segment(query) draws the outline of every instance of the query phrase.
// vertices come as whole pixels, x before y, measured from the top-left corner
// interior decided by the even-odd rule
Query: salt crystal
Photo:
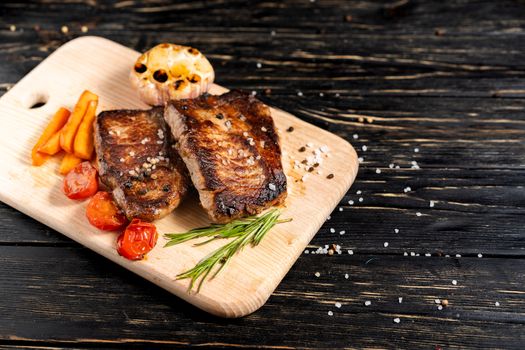
[[[385,248],[388,247],[389,243],[388,242],[384,242],[384,244],[383,244]]]
[[[367,146],[365,145],[363,145],[362,148],[363,151],[367,151]]]
[[[334,228],[330,228],[330,232],[333,233],[335,233],[335,229]]]
[[[479,257],[477,258],[481,258],[484,256],[480,253],[479,252],[477,256]]]
[[[394,231],[395,233],[399,233],[399,229],[395,228]]]
[[[332,311],[328,311],[328,316],[333,316],[333,312]]]
[[[416,212],[416,216],[418,216],[418,217],[422,215],[420,212]]]
[[[315,277],[320,277],[321,274],[318,272],[316,272],[315,275]]]
[[[434,207],[435,206],[435,202],[431,200],[429,203],[429,207]]]
[[[378,174],[382,173],[380,172],[382,171],[378,168],[374,171]]]
[[[345,279],[348,279],[349,278],[349,274],[345,274],[344,278],[345,276]]]
[[[364,302],[365,307],[366,306],[370,306],[371,305],[371,301],[368,301],[368,300]]]
[[[495,303],[496,308],[497,307],[501,306],[500,305],[500,304],[497,300]]]
[[[339,302],[336,302],[335,305],[336,308],[341,308],[342,306],[343,305]]]
[[[455,285],[457,285],[457,280],[452,280],[452,284]]]
[[[393,321],[397,324],[401,323],[400,322],[400,318],[394,318],[394,320]]]
[[[403,299],[403,297],[399,297],[398,300],[399,303],[402,303]]]
[[[357,200],[360,202],[363,202],[364,198],[363,200],[363,197],[361,197]]]
[[[358,139],[359,138],[358,134],[353,134],[353,139]]]
[[[359,163],[363,163],[364,162],[364,158],[363,157],[359,157],[358,159]]]
[[[353,250],[350,249],[348,250],[347,251],[349,255],[353,255],[354,254]]]

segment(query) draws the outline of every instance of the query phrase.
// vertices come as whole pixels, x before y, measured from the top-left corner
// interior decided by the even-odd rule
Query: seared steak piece
[[[119,206],[128,218],[138,218],[150,221],[158,219],[170,213],[177,207],[188,188],[189,180],[185,166],[173,148],[171,133],[163,118],[163,107],[146,110],[120,110],[106,111],[99,114],[95,123],[95,144],[100,177],[103,183],[112,189],[114,198]]]
[[[164,117],[170,126],[176,143],[176,148],[188,168],[193,183],[199,193],[201,203],[213,221],[222,223],[249,214],[256,214],[273,205],[282,203],[286,196],[287,181],[281,163],[281,152],[277,133],[271,116],[269,107],[250,95],[239,91],[233,91],[219,96],[205,95],[195,99],[171,101],[165,107]]]

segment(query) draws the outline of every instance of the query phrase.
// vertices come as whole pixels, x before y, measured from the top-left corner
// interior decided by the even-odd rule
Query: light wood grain
[[[176,275],[192,267],[205,255],[224,243],[216,242],[200,247],[193,247],[191,242],[166,249],[162,249],[163,241],[141,262],[131,262],[119,256],[115,249],[116,234],[98,231],[88,224],[84,214],[86,204],[69,200],[61,192],[62,177],[57,174],[58,158],[41,167],[32,167],[29,162],[30,150],[52,114],[59,106],[72,107],[80,93],[87,88],[100,96],[99,111],[118,108],[147,108],[138,99],[128,82],[128,72],[139,53],[108,40],[97,37],[83,37],[69,42],[56,51],[26,76],[0,99],[0,120],[2,127],[0,131],[0,160],[3,165],[0,171],[0,199],[10,205],[208,312],[223,317],[239,317],[250,313],[263,305],[329,214],[348,190],[356,176],[358,165],[356,153],[348,142],[330,133],[302,121],[286,112],[272,108],[272,114],[280,134],[283,151],[283,163],[289,184],[289,193],[282,216],[294,218],[292,222],[276,226],[257,248],[246,248],[214,279],[205,283],[200,293],[187,293],[188,280],[175,280]],[[160,233],[179,232],[209,223],[205,212],[201,209],[196,198],[189,198],[171,215],[155,223]],[[328,145],[330,151],[319,168],[323,173],[311,172],[304,182],[299,179],[306,171],[293,169],[293,159],[301,160],[322,145]],[[48,101],[42,108],[30,109],[31,105],[43,99]],[[227,89],[214,85],[211,93],[222,93]],[[308,143],[314,144],[304,152],[298,152],[299,148]],[[295,127],[292,133],[285,131],[290,126]],[[330,173],[335,174],[333,179],[325,178]]]

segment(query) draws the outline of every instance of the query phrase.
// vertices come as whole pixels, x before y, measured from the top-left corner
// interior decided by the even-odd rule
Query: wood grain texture
[[[100,97],[99,110],[146,108],[137,98],[128,81],[129,72],[139,53],[100,37],[84,37],[68,42],[26,76],[0,99],[0,116],[5,132],[1,144],[4,168],[0,175],[0,199],[8,204],[153,282],[210,313],[224,317],[239,317],[250,313],[262,306],[327,217],[349,188],[357,173],[358,164],[356,154],[351,145],[338,137],[304,122],[281,110],[270,109],[282,142],[283,168],[288,178],[288,195],[281,215],[293,218],[292,222],[277,225],[263,242],[256,248],[248,247],[240,253],[222,273],[206,283],[199,293],[188,293],[189,280],[177,280],[177,275],[190,269],[204,257],[225,243],[215,242],[195,248],[193,241],[163,250],[163,241],[142,261],[132,262],[118,255],[116,251],[115,234],[95,230],[84,215],[85,204],[69,200],[62,194],[62,177],[56,173],[58,158],[41,167],[31,167],[28,155],[40,132],[47,122],[49,114],[63,105],[69,106],[84,89],[92,91]],[[192,228],[205,226],[209,221],[195,198],[188,198],[173,214],[155,223],[160,233],[185,232]],[[295,167],[294,163],[313,156],[315,150],[321,154],[321,165],[312,173]],[[33,104],[41,98],[48,100],[43,108],[31,109]],[[213,94],[221,94],[227,90],[215,84],[209,91]],[[322,152],[318,149],[324,145],[334,150]],[[308,151],[298,151],[307,144]],[[327,174],[336,175],[328,180]],[[292,126],[293,132],[285,131]],[[318,169],[326,173],[317,174]],[[19,140],[26,140],[21,146]]]
[[[0,204],[0,244],[9,261],[2,273],[11,295],[0,306],[5,317],[0,319],[0,345],[27,348],[102,347],[187,347],[192,344],[210,348],[300,348],[449,349],[523,349],[525,328],[522,265],[525,243],[523,225],[525,168],[524,101],[525,4],[522,0],[380,1],[295,0],[283,2],[272,1],[142,2],[11,2],[0,5],[0,93],[6,91],[60,45],[80,35],[100,35],[141,52],[164,40],[200,47],[214,64],[220,85],[256,91],[261,99],[351,141],[363,159],[355,184],[326,222],[310,243],[309,252],[332,242],[353,250],[354,255],[302,255],[262,309],[240,320],[214,319],[101,257],[10,207]],[[439,312],[434,298],[447,298],[451,306]],[[27,257],[41,248],[48,250],[33,261]],[[451,291],[450,278],[458,279],[458,287]],[[461,254],[461,258],[444,258],[444,254]],[[422,169],[409,169],[415,159]],[[373,302],[368,308],[362,304],[367,298]],[[62,260],[72,268],[60,269]],[[88,26],[88,33],[81,33],[81,25]],[[436,200],[435,208],[429,208],[429,200]],[[402,169],[388,168],[393,161]],[[404,252],[421,255],[403,257]],[[85,327],[92,329],[87,340]],[[66,35],[59,29],[69,26]],[[129,298],[141,302],[130,305]]]

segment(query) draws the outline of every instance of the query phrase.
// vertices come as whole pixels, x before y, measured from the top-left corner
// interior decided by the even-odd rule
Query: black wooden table
[[[328,348],[349,347],[428,349],[476,348],[525,348],[525,35],[525,1],[359,1],[303,0],[299,1],[213,1],[155,2],[147,6],[133,1],[24,4],[12,2],[0,5],[0,87],[3,93],[64,42],[81,35],[100,35],[141,51],[163,41],[193,45],[209,56],[221,85],[255,91],[266,101],[351,141],[363,159],[356,182],[264,307],[246,318],[230,320],[214,318],[5,205],[0,203],[0,347],[185,347],[192,344],[204,347]],[[343,246],[343,255],[313,254],[319,248],[333,243]]]

